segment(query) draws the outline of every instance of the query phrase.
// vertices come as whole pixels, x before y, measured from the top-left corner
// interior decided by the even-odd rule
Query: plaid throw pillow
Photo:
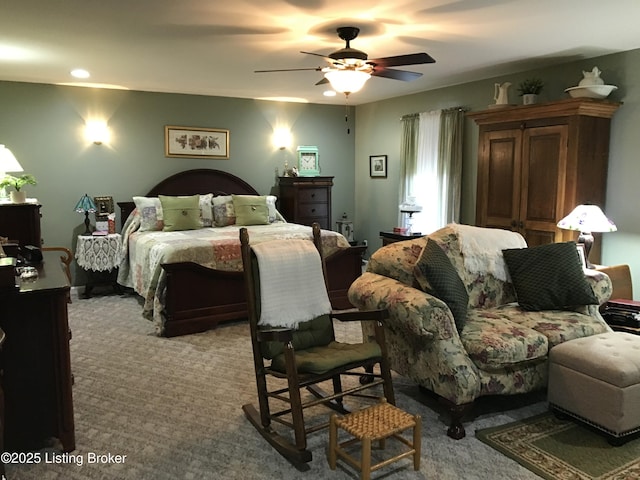
[[[597,300],[585,277],[576,247],[575,242],[563,242],[537,246],[528,248],[503,250],[503,254],[515,289],[518,302],[523,309],[531,311],[566,309],[580,305],[597,304]]]

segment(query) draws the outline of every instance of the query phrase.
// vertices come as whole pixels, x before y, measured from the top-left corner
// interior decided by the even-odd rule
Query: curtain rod
[[[444,109],[441,109],[441,111],[445,112],[459,110],[457,111],[465,112],[471,110],[467,107],[458,106],[456,107],[452,107]],[[420,115],[420,113],[410,113],[412,114],[407,114],[400,117],[401,120],[413,118]]]

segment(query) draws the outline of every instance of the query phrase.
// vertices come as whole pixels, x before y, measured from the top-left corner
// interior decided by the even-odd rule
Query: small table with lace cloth
[[[121,259],[121,234],[110,234],[101,236],[85,235],[79,235],[78,238],[75,256],[77,263],[87,274],[87,282],[85,288],[84,297],[89,298],[95,285],[106,284],[111,285],[116,293],[120,293],[121,289],[116,280],[118,269]]]

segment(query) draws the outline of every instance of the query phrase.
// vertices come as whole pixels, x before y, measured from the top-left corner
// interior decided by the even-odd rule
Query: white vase
[[[16,203],[19,204],[26,203],[26,192],[23,190],[19,191],[11,191],[10,194],[10,198],[12,203]]]
[[[536,104],[538,99],[538,95],[536,94],[523,94],[522,97],[523,101],[523,105],[527,105]]]

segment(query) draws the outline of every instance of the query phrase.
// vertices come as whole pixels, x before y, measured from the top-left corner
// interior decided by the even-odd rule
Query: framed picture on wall
[[[370,157],[370,177],[374,178],[376,177],[383,178],[387,178],[387,155],[375,155]]]
[[[229,130],[208,128],[171,126],[165,126],[165,157],[172,157],[206,158],[215,159],[229,159]]]

